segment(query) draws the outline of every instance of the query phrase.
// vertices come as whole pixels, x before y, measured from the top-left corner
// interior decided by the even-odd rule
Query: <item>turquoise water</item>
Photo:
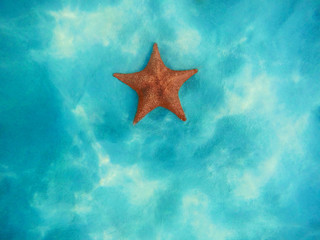
[[[1,0],[0,6],[0,239],[91,240],[143,239],[168,240],[305,239],[320,239],[320,1],[252,1],[246,0],[212,1],[207,0],[163,1],[15,1]],[[135,91],[111,76],[115,72],[128,73],[141,70],[146,66],[154,42],[158,43],[162,59],[168,67],[177,70],[197,68],[199,72],[185,83],[179,93],[188,121],[182,122],[173,113],[158,107],[136,125],[132,125],[138,100]]]

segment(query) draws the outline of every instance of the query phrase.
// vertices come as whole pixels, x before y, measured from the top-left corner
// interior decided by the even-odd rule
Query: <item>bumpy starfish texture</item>
[[[197,69],[178,71],[172,70],[165,66],[160,56],[160,55],[156,42],[153,46],[153,51],[146,67],[142,71],[128,74],[114,73],[113,76],[129,86],[137,92],[139,100],[136,114],[134,119],[133,124],[137,123],[151,111],[157,107],[163,107],[169,110],[178,116],[182,121],[186,121],[186,118],[180,102],[178,93],[180,88],[183,84],[186,81],[198,71]]]

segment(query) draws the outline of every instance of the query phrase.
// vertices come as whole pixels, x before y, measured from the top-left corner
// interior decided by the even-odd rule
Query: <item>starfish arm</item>
[[[142,118],[143,118],[150,112],[154,109],[159,106],[157,102],[152,96],[153,95],[139,95],[139,98],[137,110],[133,123],[134,124],[138,123]]]
[[[158,47],[156,43],[154,43],[153,48],[153,50],[148,63],[146,67],[147,70],[153,72],[160,72],[162,69],[166,69],[166,67],[161,58],[160,53]]]
[[[170,80],[170,85],[174,87],[179,89],[184,83],[185,82],[191,77],[199,71],[197,69],[193,69],[191,70],[178,71],[172,70],[170,71],[172,75],[172,78]]]
[[[113,76],[120,80],[122,82],[131,87],[132,89],[137,90],[139,87],[142,81],[143,81],[144,75],[142,72],[142,71],[139,72],[126,74],[118,73],[114,73]]]
[[[161,106],[171,111],[172,112],[179,118],[183,121],[185,121],[187,120],[179,99],[178,93],[174,94],[168,95],[165,101]]]

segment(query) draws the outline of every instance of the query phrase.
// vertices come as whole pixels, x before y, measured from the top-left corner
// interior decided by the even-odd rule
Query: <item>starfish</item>
[[[178,93],[180,88],[183,84],[185,82],[199,70],[196,69],[181,71],[172,70],[165,66],[161,58],[157,44],[154,43],[151,56],[147,65],[143,70],[139,72],[126,74],[118,73],[114,73],[113,76],[129,86],[137,92],[139,98],[137,111],[134,119],[133,124],[137,123],[151,111],[158,107],[163,107],[169,110],[178,116],[182,121],[186,121],[186,118],[180,102]]]

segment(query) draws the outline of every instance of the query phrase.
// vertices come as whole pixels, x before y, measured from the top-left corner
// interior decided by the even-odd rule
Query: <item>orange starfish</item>
[[[169,110],[178,116],[183,121],[187,121],[179,99],[178,93],[180,88],[183,84],[186,81],[198,71],[197,69],[178,71],[172,70],[165,66],[160,56],[160,54],[156,42],[153,46],[153,51],[146,67],[142,71],[128,74],[114,73],[113,76],[129,86],[137,92],[139,99],[137,111],[134,119],[133,124],[137,123],[151,111],[157,107],[163,107]]]

